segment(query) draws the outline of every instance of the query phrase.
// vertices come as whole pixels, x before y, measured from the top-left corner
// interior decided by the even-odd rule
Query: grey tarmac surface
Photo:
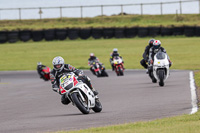
[[[191,96],[189,80],[189,71],[175,70],[171,70],[170,76],[167,80],[164,87],[159,87],[158,83],[152,83],[150,79],[144,70],[126,70],[124,76],[118,77],[113,71],[108,70],[109,77],[102,78],[98,78],[92,75],[90,71],[83,71],[90,77],[94,87],[98,90],[101,103],[102,103],[103,109],[101,113],[95,113],[91,110],[90,114],[84,116],[75,106],[69,105],[63,105],[60,101],[60,95],[52,91],[50,81],[46,82],[39,78],[39,76],[36,71],[24,71],[0,72],[0,133],[31,133],[64,130],[71,130],[82,129],[92,127],[96,127],[140,121],[147,121],[167,117],[190,113],[192,108],[191,101]]]

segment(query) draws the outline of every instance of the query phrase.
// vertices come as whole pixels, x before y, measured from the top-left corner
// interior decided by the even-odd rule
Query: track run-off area
[[[61,96],[52,90],[50,81],[46,82],[39,78],[39,76],[36,71],[8,71],[0,72],[0,133],[30,133],[54,131],[83,129],[93,127],[97,127],[141,121],[146,121],[179,115],[184,114],[189,114],[193,113],[197,110],[196,105],[196,100],[195,89],[193,83],[193,79],[191,71],[187,70],[171,70],[170,75],[166,82],[164,87],[160,87],[157,83],[152,83],[145,70],[125,70],[124,76],[116,76],[115,71],[107,70],[109,77],[104,77],[98,78],[89,71],[87,70],[83,73],[90,77],[94,87],[99,93],[99,97],[103,107],[102,113],[95,113],[91,110],[89,115],[83,115],[76,107],[71,104],[67,105],[63,105],[60,100]]]

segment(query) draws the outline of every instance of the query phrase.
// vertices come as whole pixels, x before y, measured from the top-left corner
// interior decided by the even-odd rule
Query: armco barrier
[[[191,26],[185,26],[184,31],[184,35],[188,37],[196,36],[195,35],[195,27]]]
[[[115,28],[114,33],[114,37],[117,38],[124,38],[125,37],[125,33],[124,32],[125,28]]]
[[[7,31],[8,41],[8,42],[13,43],[17,42],[19,39],[19,31],[9,31],[8,33]]]
[[[82,39],[89,39],[87,38],[91,37],[91,28],[87,28],[85,29],[80,29],[79,33],[79,37]]]
[[[154,37],[160,35],[160,27],[149,27],[149,36]]]
[[[44,30],[44,39],[47,41],[52,41],[56,39],[55,34],[55,30],[53,29],[47,29],[49,30]]]
[[[31,33],[33,42],[34,41],[42,41],[44,38],[44,34],[43,30],[35,30],[37,31],[32,31]]]
[[[67,38],[68,34],[68,29],[67,28],[65,29],[55,29],[55,38],[58,40],[65,40]]]
[[[170,27],[161,27],[161,32],[160,30],[161,34],[160,32],[161,36],[171,36],[172,34],[172,28]]]
[[[72,29],[68,29],[68,36],[70,40],[74,40],[79,38],[79,28],[70,28]]]
[[[134,37],[138,35],[138,27],[132,27],[128,28],[126,27],[124,31],[125,36],[126,38],[130,38]]]
[[[7,32],[8,31],[0,31],[0,43],[6,43],[8,41]]]
[[[4,43],[8,42],[12,43],[16,42],[20,40],[25,42],[30,40],[31,39],[34,41],[40,41],[44,39],[47,41],[60,40],[64,40],[68,37],[70,40],[74,40],[79,38],[83,39],[87,39],[91,37],[95,39],[106,38],[104,39],[115,38],[132,38],[136,36],[141,37],[155,37],[160,35],[163,36],[169,36],[184,35],[188,37],[199,36],[200,36],[200,26],[190,26],[174,27],[176,26],[169,27],[165,27],[159,26],[161,27],[128,27],[116,28],[112,27],[108,28],[86,28],[82,29],[76,28],[51,29],[43,30],[32,30],[12,31],[0,31],[0,43]]]
[[[149,28],[147,27],[138,27],[138,36],[141,37],[145,37],[149,36]]]
[[[31,31],[29,30],[22,30],[24,31],[19,31],[19,39],[24,42],[28,41],[32,38],[31,35]]]
[[[172,35],[176,35],[174,36],[179,35],[184,35],[184,27],[173,27],[172,30]]]
[[[103,37],[106,39],[113,38],[114,36],[114,28],[103,28]]]
[[[99,39],[102,38],[103,34],[103,29],[101,28],[92,28],[91,32],[91,36],[95,39]]]

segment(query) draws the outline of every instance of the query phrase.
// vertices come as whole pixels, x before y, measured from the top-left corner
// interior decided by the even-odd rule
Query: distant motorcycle
[[[91,62],[90,65],[92,73],[98,77],[108,77],[108,75],[106,71],[104,66],[97,61],[95,60]]]
[[[115,73],[116,71],[117,76],[123,76],[124,74],[124,67],[122,58],[121,58],[118,56],[117,56],[113,58],[114,67]]]
[[[60,79],[59,80],[60,86],[59,88],[61,95],[65,95],[65,97],[69,99],[72,103],[72,105],[76,106],[83,114],[89,114],[91,108],[94,112],[101,112],[102,110],[102,106],[100,102],[98,97],[94,95],[94,94],[88,86],[80,80],[76,79],[79,78],[72,72],[68,73],[63,73]]]
[[[50,80],[50,75],[51,69],[49,67],[39,64],[37,66],[38,75],[39,73],[40,77],[41,78],[46,81]]]
[[[162,52],[158,52],[154,57],[154,61],[153,66],[150,67],[152,67],[149,72],[149,76],[151,77],[153,83],[157,83],[155,82],[159,81],[159,85],[162,86],[164,86],[164,82],[169,76],[169,64],[168,55],[166,53]]]

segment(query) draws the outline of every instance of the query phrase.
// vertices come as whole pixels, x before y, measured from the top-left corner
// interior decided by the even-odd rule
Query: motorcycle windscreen
[[[161,52],[158,52],[156,56],[157,59],[165,59],[165,55],[166,57],[165,53]]]

